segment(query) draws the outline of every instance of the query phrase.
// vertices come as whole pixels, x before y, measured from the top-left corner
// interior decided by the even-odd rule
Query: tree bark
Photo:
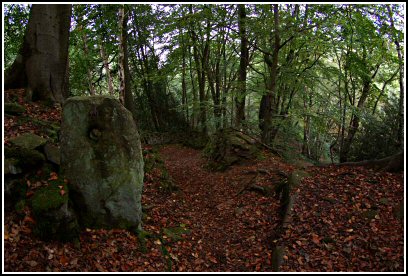
[[[106,73],[108,85],[108,90],[110,95],[113,95],[114,93],[113,82],[112,77],[110,73],[109,63],[108,58],[106,54],[105,49],[103,43],[103,42],[101,39],[100,52],[102,60]]]
[[[28,25],[20,51],[10,69],[5,72],[5,89],[20,88],[27,88],[28,92],[32,94],[32,101],[41,100],[62,103],[69,93],[68,88],[68,76],[67,72],[70,22],[72,9],[72,5],[68,4],[32,4]]]
[[[92,80],[93,79],[92,74],[90,63],[88,57],[89,59],[89,55],[88,42],[86,32],[83,32],[82,36],[84,48],[84,53],[87,59],[86,61],[87,71],[88,84],[90,95],[95,95],[95,89],[94,84]]]
[[[342,163],[347,161],[349,152],[356,133],[358,129],[360,122],[360,118],[358,114],[354,113],[353,112],[350,122],[348,133],[346,138],[343,142],[342,147],[340,151],[340,162]],[[360,110],[364,107],[365,102],[368,97],[370,92],[371,84],[377,73],[380,66],[380,64],[377,64],[376,68],[372,76],[367,79],[363,80],[363,85],[362,94],[357,104],[357,109]]]
[[[403,57],[401,51],[401,47],[399,41],[397,37],[394,38],[394,43],[396,46],[399,64],[399,84],[400,88],[399,109],[399,116],[398,135],[397,140],[400,144],[400,148],[403,149],[404,145],[404,105],[403,107],[404,101],[404,64]],[[394,21],[392,11],[390,7],[390,5],[386,5],[387,7],[388,12],[391,26],[392,30],[394,30]]]
[[[279,19],[279,11],[278,4],[274,4],[273,8],[274,12],[274,39],[272,57],[268,54],[264,53],[264,58],[267,65],[269,69],[269,74],[270,78],[267,87],[268,93],[262,96],[259,113],[259,117],[262,141],[266,144],[270,144],[276,136],[277,132],[277,128],[273,126],[272,119],[273,115],[277,113],[275,100],[276,88],[278,61],[280,46]]]
[[[127,41],[127,27],[128,15],[125,11],[124,5],[122,5],[119,10],[119,22],[120,32],[119,55],[119,75],[120,83],[119,98],[121,102],[129,111],[134,112],[133,102],[133,98],[131,90],[130,73],[128,64]]]
[[[181,28],[180,29],[180,35],[182,38],[181,42],[182,52],[182,102],[184,113],[183,111],[186,120],[188,123],[189,119],[188,105],[187,98],[187,93],[186,74],[186,66],[187,68],[186,59],[186,45],[184,41],[184,35]]]
[[[199,111],[199,119],[201,126],[201,132],[207,133],[207,118],[205,100],[206,100],[205,89],[206,77],[205,79],[206,73],[206,68],[209,56],[210,32],[210,23],[211,22],[207,21],[206,31],[207,35],[204,45],[200,52],[197,43],[198,37],[194,29],[193,23],[190,28],[191,35],[193,42],[193,54],[196,67],[198,81],[199,91],[199,100],[200,104]],[[192,5],[189,6],[190,14],[193,14]]]
[[[246,87],[247,69],[249,57],[248,42],[246,32],[246,10],[244,4],[238,4],[238,24],[241,41],[239,73],[238,80],[238,91],[235,96],[235,102],[236,102],[235,106],[236,110],[235,117],[235,127],[240,128],[242,123],[245,119],[245,103]]]

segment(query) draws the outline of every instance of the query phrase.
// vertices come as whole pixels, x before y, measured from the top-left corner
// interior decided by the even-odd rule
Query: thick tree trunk
[[[198,41],[198,37],[194,29],[194,27],[192,24],[190,30],[193,41],[193,54],[197,72],[198,83],[199,89],[199,100],[200,104],[199,109],[199,120],[201,127],[201,132],[207,133],[207,124],[206,103],[205,105],[206,97],[205,89],[206,79],[206,68],[208,61],[209,57],[210,45],[210,23],[211,22],[207,21],[206,31],[207,35],[206,39],[204,43],[203,42],[204,46],[200,52],[198,46],[195,41]],[[193,14],[192,10],[192,6],[190,4],[190,13]]]
[[[67,76],[68,54],[70,22],[72,9],[72,5],[52,4],[33,4],[31,10],[27,30],[24,37],[23,44],[17,57],[13,64],[5,74],[5,89],[16,88],[26,88],[32,95],[32,100],[42,100],[56,102],[63,102],[68,94],[68,80]]]
[[[259,113],[259,117],[261,133],[262,142],[266,144],[270,144],[274,139],[278,131],[277,127],[273,127],[272,117],[277,114],[277,110],[275,100],[276,88],[278,61],[280,46],[279,19],[279,13],[278,4],[274,4],[273,8],[274,10],[274,39],[272,57],[268,54],[265,53],[264,57],[265,59],[265,63],[268,65],[270,78],[267,87],[268,93],[262,97],[261,102]]]
[[[235,105],[236,109],[235,118],[235,127],[240,128],[242,123],[245,119],[245,103],[246,85],[247,69],[249,57],[247,36],[246,35],[246,12],[244,4],[238,4],[238,22],[239,30],[241,41],[239,74],[238,79],[238,91],[235,98]]]

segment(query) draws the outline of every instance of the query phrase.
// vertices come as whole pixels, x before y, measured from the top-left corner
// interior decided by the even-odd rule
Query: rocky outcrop
[[[235,129],[228,128],[226,129],[221,129],[212,135],[204,150],[204,154],[208,159],[208,167],[215,170],[224,170],[234,164],[238,164],[250,160],[256,159],[260,154],[260,150],[257,141],[245,134]]]
[[[93,96],[89,97],[73,97],[67,100],[64,105],[60,139],[61,157],[61,170],[69,182],[70,197],[78,216],[80,225],[87,227],[119,228],[134,229],[139,227],[142,213],[141,204],[141,195],[143,183],[143,161],[139,135],[131,113],[126,109],[114,98],[102,96]]]

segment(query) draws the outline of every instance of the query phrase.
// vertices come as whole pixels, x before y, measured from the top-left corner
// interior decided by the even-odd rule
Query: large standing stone
[[[141,207],[141,195],[143,184],[143,160],[139,135],[131,113],[126,109],[114,98],[102,96],[93,96],[89,97],[72,97],[65,102],[63,109],[63,117],[61,129],[61,167],[65,177],[69,180],[70,197],[79,216],[79,221],[82,226],[91,227],[116,228],[124,228],[133,229],[140,226],[142,212]]]

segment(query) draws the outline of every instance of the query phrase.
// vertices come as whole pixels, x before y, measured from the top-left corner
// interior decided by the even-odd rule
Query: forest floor
[[[154,170],[145,175],[142,203],[145,210],[143,223],[144,237],[125,230],[85,229],[80,233],[80,243],[38,240],[32,233],[33,220],[29,207],[25,208],[23,214],[13,211],[4,212],[3,238],[4,250],[4,271],[68,271],[72,272],[99,271],[155,272],[176,271],[197,271],[217,272],[240,271],[272,271],[273,244],[278,244],[285,247],[280,271],[320,271],[404,271],[404,221],[396,218],[394,210],[398,204],[404,201],[404,174],[373,171],[360,167],[307,167],[308,176],[292,192],[296,199],[292,209],[292,216],[281,235],[277,238],[274,232],[280,223],[279,209],[280,203],[276,196],[263,194],[246,188],[252,183],[262,187],[273,187],[282,177],[279,172],[288,174],[297,168],[266,152],[264,159],[247,164],[234,166],[224,172],[211,172],[206,169],[205,160],[199,151],[179,145],[162,145],[158,150],[172,181],[178,190],[164,190],[160,182],[162,171]],[[19,123],[12,115],[4,118],[4,144],[11,137],[24,132],[39,132],[35,125],[29,125],[29,122]],[[27,108],[26,115],[46,121],[57,123],[60,119],[60,109],[48,109],[35,104],[21,103]],[[30,185],[27,197],[31,197],[35,185]],[[25,176],[28,184],[31,176]]]

